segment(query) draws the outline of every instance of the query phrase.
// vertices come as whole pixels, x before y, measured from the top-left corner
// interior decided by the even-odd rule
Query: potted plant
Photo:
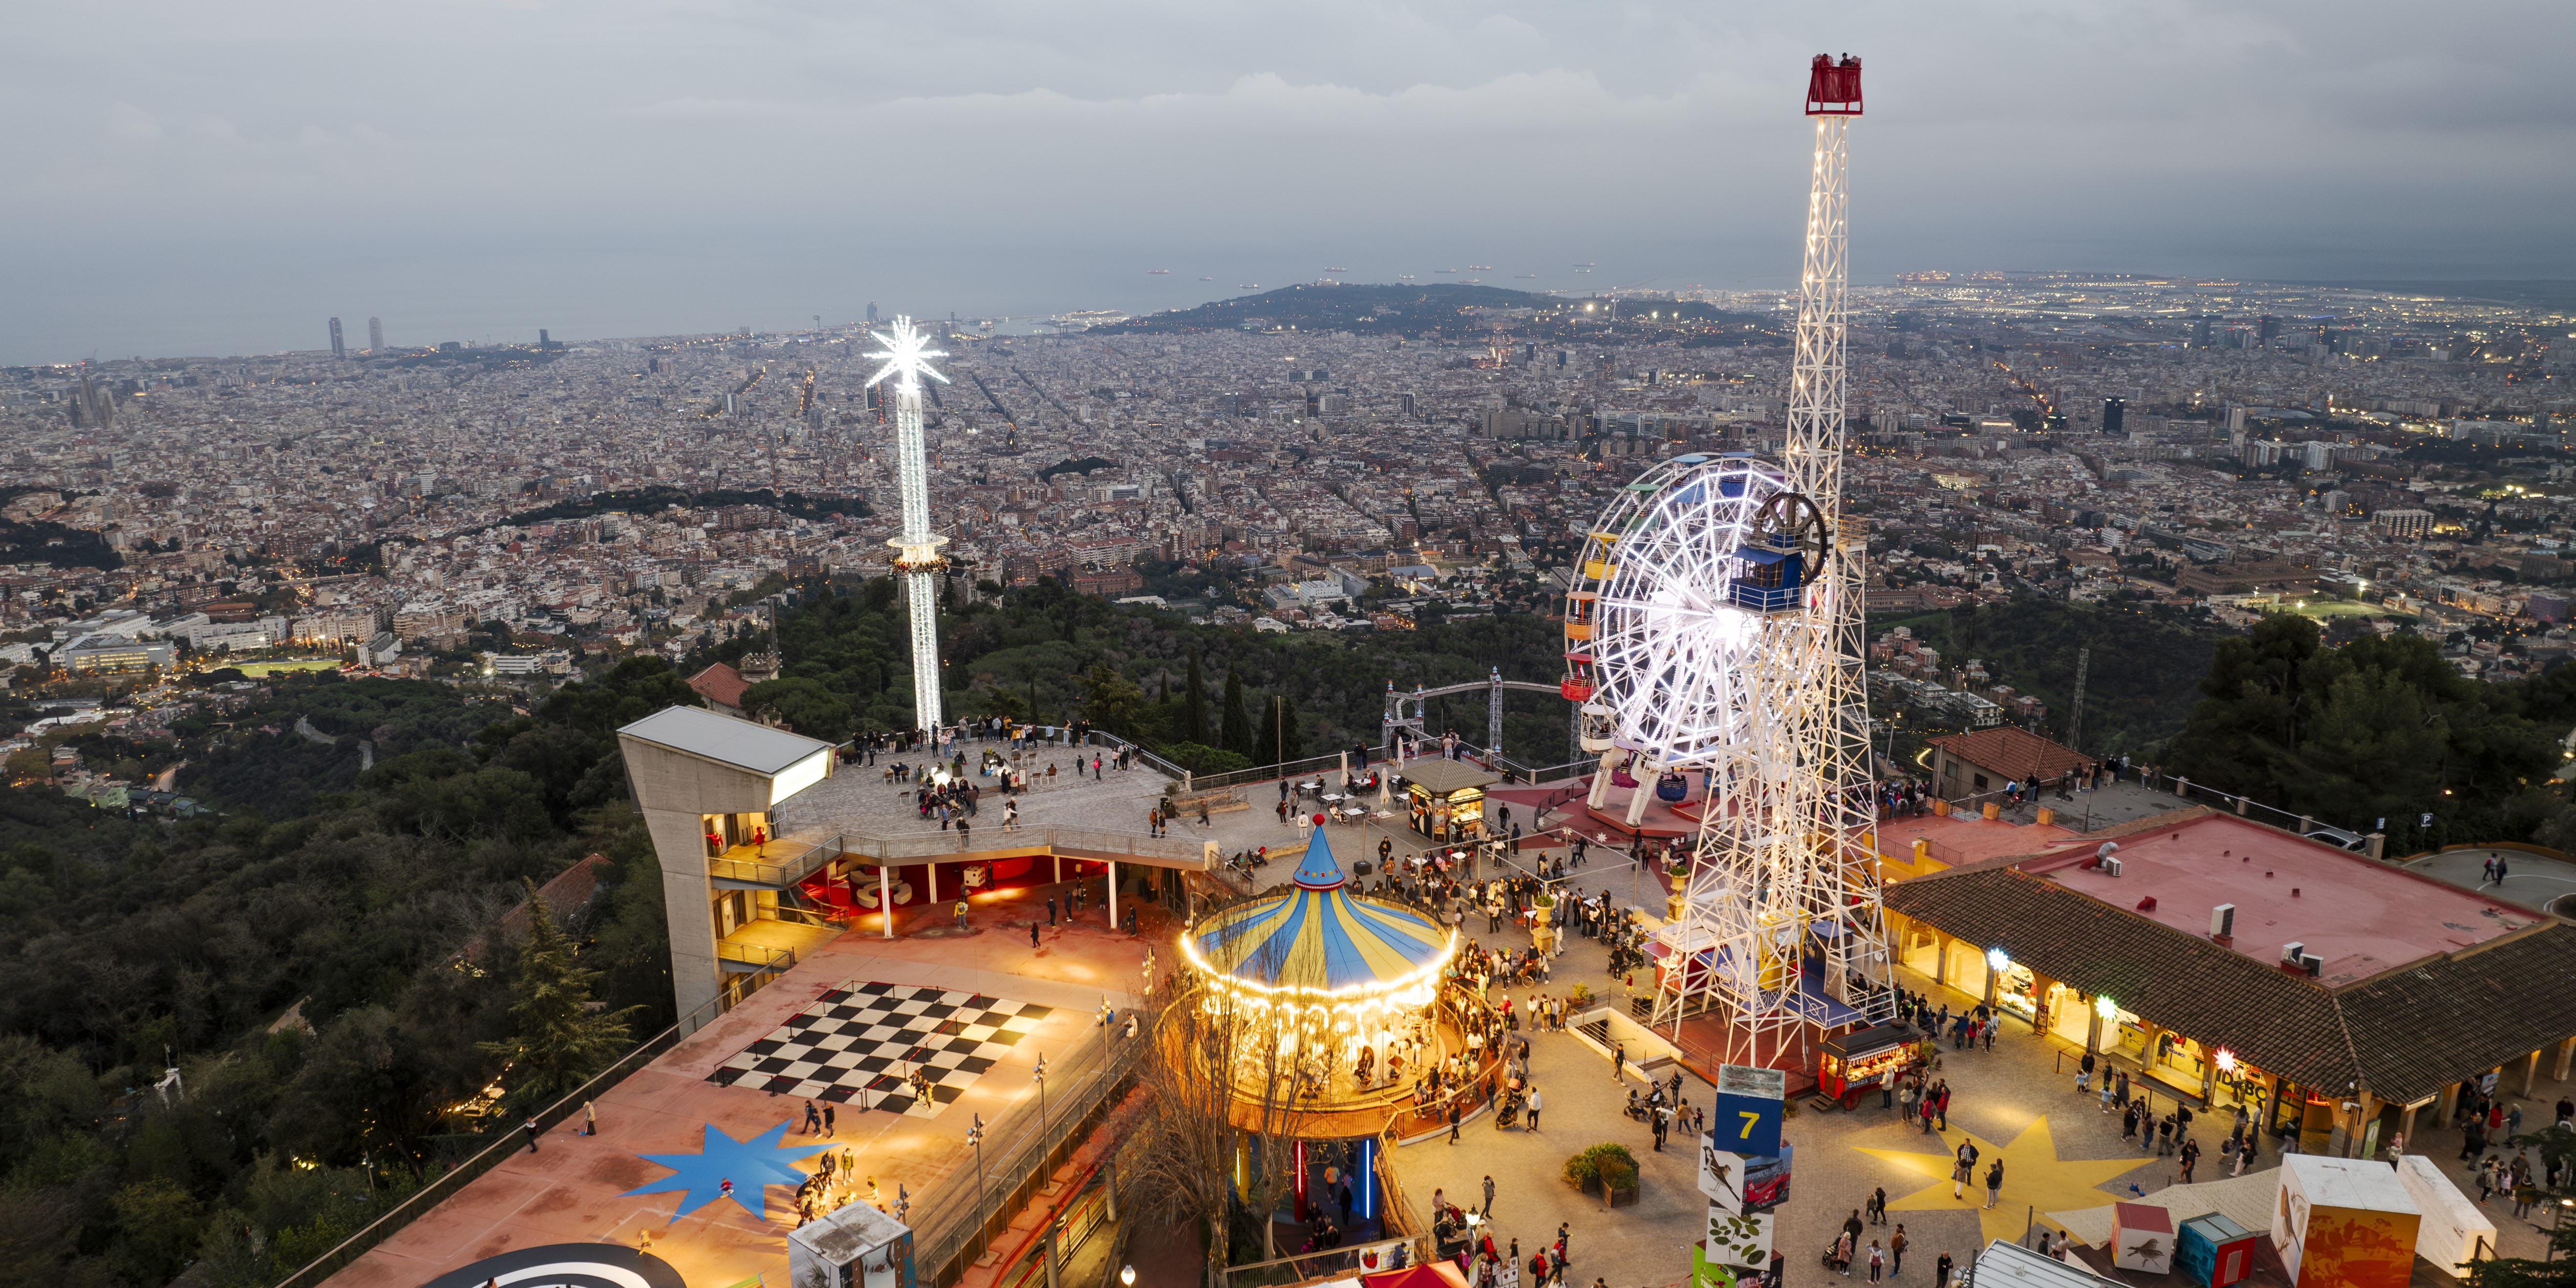
[[[1639,1176],[1637,1160],[1623,1144],[1603,1143],[1589,1147],[1567,1159],[1562,1172],[1566,1182],[1586,1194],[1603,1194],[1611,1207],[1636,1203]]]
[[[1639,1170],[1632,1160],[1604,1157],[1598,1165],[1601,1186],[1608,1208],[1635,1205],[1639,1199]]]
[[[1571,1156],[1565,1161],[1562,1172],[1563,1178],[1568,1185],[1585,1194],[1598,1193],[1599,1177],[1596,1157],[1587,1150]]]

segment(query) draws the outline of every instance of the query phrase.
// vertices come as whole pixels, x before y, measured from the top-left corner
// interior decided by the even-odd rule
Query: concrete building
[[[696,708],[671,707],[619,729],[618,736],[633,797],[644,816],[662,870],[676,1009],[686,1018],[730,990],[745,991],[765,981],[769,958],[750,948],[727,952],[721,941],[755,920],[779,920],[775,892],[808,873],[794,870],[806,858],[838,859],[820,846],[776,842],[770,813],[782,801],[831,776],[835,761],[832,744]]]

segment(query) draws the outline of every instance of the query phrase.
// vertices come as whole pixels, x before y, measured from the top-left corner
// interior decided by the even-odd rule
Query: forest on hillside
[[[1945,669],[1980,659],[1993,679],[2048,703],[2052,736],[2064,738],[2080,655],[2090,648],[2081,743],[2088,754],[2142,756],[2183,729],[2222,632],[2215,623],[2152,606],[2072,604],[2062,600],[2027,595],[2000,603],[1870,622],[1873,640],[1901,626],[1940,652]]]
[[[2552,775],[2563,762],[2559,743],[2576,723],[2576,667],[2562,665],[2528,679],[2489,684],[2465,677],[2432,640],[2411,634],[2365,635],[2329,646],[2313,619],[2285,613],[2266,618],[2248,634],[2220,640],[2186,725],[2159,753],[2168,772],[2357,831],[2373,831],[2384,817],[2392,856],[2460,842],[2535,841],[2559,849],[2576,848],[2576,810]]]
[[[1552,683],[1563,673],[1561,629],[1553,621],[1524,613],[1426,622],[1417,630],[1267,634],[1193,623],[1182,614],[1081,596],[1045,581],[1003,593],[999,601],[946,605],[941,620],[945,707],[951,714],[1062,724],[1079,719],[1156,747],[1178,744],[1230,753],[1256,765],[1380,740],[1386,685],[1431,687],[1484,679],[1494,667],[1507,679]],[[800,732],[838,742],[858,731],[909,727],[913,713],[906,621],[890,579],[842,585],[784,617],[777,629],[782,675],[745,694],[746,710],[772,709]],[[1551,766],[1567,759],[1566,703],[1545,694],[1520,693],[1507,696],[1504,747],[1522,762]],[[1430,731],[1455,728],[1480,745],[1486,740],[1487,698],[1473,692],[1431,701]],[[721,655],[735,658],[755,644],[736,640]],[[1245,718],[1238,728],[1225,715],[1239,699]]]
[[[451,686],[311,673],[282,677],[229,719],[191,722],[181,783],[222,813],[177,822],[100,810],[44,788],[0,788],[0,1283],[163,1286],[193,1261],[206,1288],[266,1286],[333,1245],[527,1109],[542,1105],[672,1018],[659,872],[625,789],[613,728],[693,695],[660,659],[641,659],[554,692],[524,715]],[[504,935],[499,918],[540,884],[591,852],[613,864],[604,895],[562,935]],[[94,738],[77,743],[93,760],[168,757]],[[330,747],[293,732],[297,719],[345,738]],[[581,1039],[571,1051],[530,1042],[545,1033]],[[165,1100],[154,1086],[179,1069],[181,1094]],[[373,741],[377,762],[361,773],[357,737]],[[496,1104],[481,1094],[498,1076],[506,1093]]]

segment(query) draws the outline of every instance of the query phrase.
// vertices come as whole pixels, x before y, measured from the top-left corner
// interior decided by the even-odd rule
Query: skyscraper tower
[[[383,332],[380,318],[371,316],[368,320],[369,346],[369,353],[380,352],[383,348]]]
[[[2125,435],[2125,398],[2112,397],[2103,399],[2101,421],[2101,433],[2108,435]]]
[[[345,358],[345,353],[342,322],[337,316],[329,318],[330,345],[332,356],[335,360]]]
[[[1656,1021],[1674,1023],[1701,1004],[1725,1013],[1725,1061],[1776,1067],[1796,1057],[1803,1036],[1847,1025],[1864,1028],[1893,1016],[1888,957],[1874,857],[1866,838],[1874,823],[1869,722],[1862,679],[1862,592],[1867,543],[1842,523],[1840,480],[1846,437],[1846,128],[1862,111],[1859,59],[1818,55],[1812,62],[1805,112],[1815,119],[1815,143],[1785,442],[1779,465],[1781,492],[1764,502],[1743,545],[1727,554],[1743,567],[1728,597],[1757,642],[1740,653],[1742,718],[1714,756],[1712,799],[1704,811],[1679,926],[1668,924],[1667,944],[1685,964],[1660,979]]]
[[[896,315],[888,332],[870,332],[884,349],[864,355],[885,363],[865,384],[871,388],[894,376],[896,451],[903,532],[887,543],[897,551],[892,569],[906,582],[917,729],[931,732],[942,724],[942,682],[937,633],[937,578],[946,565],[941,549],[948,539],[930,532],[921,375],[948,383],[927,361],[947,354],[927,347],[930,338],[905,315]]]

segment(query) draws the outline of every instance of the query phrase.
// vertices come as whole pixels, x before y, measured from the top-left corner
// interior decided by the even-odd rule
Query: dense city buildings
[[[885,571],[898,521],[887,407],[867,390],[864,329],[386,350],[373,318],[364,355],[325,353],[124,360],[0,372],[9,532],[0,616],[14,664],[127,657],[67,647],[100,634],[184,643],[182,658],[274,648],[453,647],[488,623],[512,642],[491,652],[582,661],[648,649],[678,658],[710,634],[757,628],[774,577]],[[1869,598],[1880,616],[2019,594],[2187,602],[2240,622],[2285,599],[2329,597],[2448,639],[2464,671],[2503,677],[2568,650],[2555,585],[2572,579],[2563,451],[2576,349],[2566,317],[2495,302],[2169,278],[1933,274],[1855,293],[1848,490],[1872,540]],[[1722,292],[1575,299],[1484,290],[1485,303],[1403,312],[1383,288],[1320,285],[1229,301],[1223,330],[1099,314],[1052,327],[950,323],[951,376],[926,408],[933,527],[949,539],[954,593],[1045,578],[1271,630],[1406,627],[1422,613],[1538,608],[1607,497],[1653,459],[1687,450],[1774,450],[1781,439],[1788,363],[1781,296]]]

